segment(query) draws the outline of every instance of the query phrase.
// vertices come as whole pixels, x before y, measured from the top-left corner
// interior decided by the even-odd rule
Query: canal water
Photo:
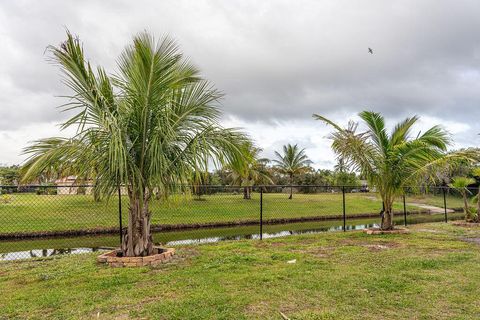
[[[12,260],[49,257],[70,254],[79,254],[110,249],[119,245],[119,235],[98,235],[94,236],[71,237],[5,241],[0,241],[0,260]],[[236,227],[208,228],[154,233],[154,242],[167,246],[177,246],[210,243],[229,240],[260,239],[259,226],[234,226]],[[293,235],[340,231],[343,227],[343,220],[330,220],[328,221],[319,221],[271,225],[263,225],[263,239],[289,236]],[[365,218],[363,219],[347,219],[346,230],[360,230],[373,227],[378,227],[379,218]],[[407,225],[412,224],[444,221],[444,216],[440,214],[420,214],[407,216]],[[463,213],[452,213],[447,217],[451,220],[463,219]],[[395,225],[404,225],[403,217],[395,217]]]

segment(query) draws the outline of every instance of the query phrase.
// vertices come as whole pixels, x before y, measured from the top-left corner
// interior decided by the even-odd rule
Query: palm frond
[[[390,145],[395,146],[404,142],[408,140],[410,131],[413,125],[418,121],[418,116],[414,116],[410,118],[407,118],[401,122],[396,125],[393,130],[390,139]]]
[[[379,151],[384,154],[388,154],[390,145],[386,131],[384,118],[378,113],[370,111],[364,111],[359,114],[361,120],[362,118],[369,128],[369,133],[370,137],[376,146]]]
[[[117,62],[119,72],[111,77],[101,67],[94,71],[86,59],[80,40],[67,31],[67,40],[58,47],[49,47],[54,60],[60,67],[66,83],[72,92],[68,103],[63,106],[65,110],[76,110],[76,114],[64,123],[63,129],[76,124],[77,134],[71,139],[54,139],[35,142],[24,151],[31,156],[25,165],[26,179],[33,179],[46,170],[68,172],[84,176],[95,176],[98,189],[107,194],[113,192],[118,184],[124,184],[133,192],[143,195],[150,194],[152,190],[168,191],[178,183],[186,182],[194,172],[206,171],[209,163],[220,164],[246,161],[242,147],[250,139],[239,130],[224,128],[219,124],[220,112],[218,105],[222,94],[199,76],[199,70],[183,56],[175,42],[166,36],[158,42],[150,34],[143,32],[134,37],[132,44],[126,47]],[[95,173],[90,172],[95,168]]]

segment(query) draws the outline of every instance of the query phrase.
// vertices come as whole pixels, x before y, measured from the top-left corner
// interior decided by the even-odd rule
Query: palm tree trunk
[[[149,196],[146,192],[142,197],[134,192],[130,193],[129,217],[128,222],[127,233],[123,235],[122,244],[122,250],[123,256],[131,257],[136,256],[147,256],[153,254],[153,238],[150,231],[150,215],[148,202]]]
[[[253,189],[249,186],[245,186],[243,189],[243,199],[247,199],[247,200],[251,199],[251,189]]]
[[[381,229],[384,230],[391,230],[394,228],[393,221],[393,203],[389,201],[385,201],[384,204],[384,210],[381,223]]]
[[[480,184],[478,188],[477,201],[477,219],[476,219],[478,223],[480,220]]]
[[[291,200],[293,197],[293,176],[294,175],[290,174],[290,192],[289,199]]]
[[[466,191],[463,191],[462,193],[464,205],[465,220],[468,221],[470,221],[471,220],[470,215],[468,203],[467,195]]]
[[[195,185],[195,193],[197,197],[197,200],[200,200],[201,198],[201,188],[198,184],[196,187]]]
[[[93,187],[93,192],[94,202],[100,202],[101,198],[100,193],[97,188]]]
[[[100,192],[96,186],[94,185],[92,190],[93,192],[94,202],[100,202],[101,198],[101,196]],[[98,178],[98,169],[94,168],[95,180],[97,176]],[[96,185],[96,182],[95,183]]]

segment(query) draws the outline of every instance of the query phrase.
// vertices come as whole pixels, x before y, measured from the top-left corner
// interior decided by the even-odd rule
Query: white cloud
[[[336,163],[335,156],[330,147],[330,142],[328,139],[330,129],[320,122],[311,118],[307,120],[276,121],[270,122],[259,122],[247,121],[231,116],[223,122],[223,126],[234,127],[240,127],[251,136],[258,146],[264,150],[263,156],[271,159],[275,159],[275,151],[281,152],[283,145],[290,144],[298,144],[298,146],[305,149],[307,155],[314,163],[314,168],[331,168]]]
[[[44,123],[36,123],[25,125],[20,128],[9,130],[0,130],[0,140],[2,155],[0,162],[1,165],[7,165],[18,164],[27,158],[22,154],[23,150],[27,145],[28,143],[39,139],[51,137],[71,137],[74,133],[73,128],[61,131],[60,128],[60,124],[56,122],[46,122]]]

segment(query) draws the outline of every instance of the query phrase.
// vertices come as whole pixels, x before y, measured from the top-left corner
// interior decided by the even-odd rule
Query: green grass
[[[61,230],[72,230],[103,227],[114,227],[118,225],[118,218],[117,199],[113,198],[108,201],[94,202],[91,196],[79,195],[54,195],[12,194],[10,203],[0,203],[0,233],[7,232],[23,232]],[[152,224],[183,224],[206,223],[255,220],[259,218],[259,194],[254,194],[251,200],[242,200],[242,195],[222,194],[217,194],[209,196],[203,196],[200,201],[188,196],[178,196],[166,203],[156,200],[151,203]],[[295,194],[293,200],[289,200],[287,194],[264,194],[263,207],[263,219],[307,217],[314,216],[330,216],[342,214],[342,194],[323,193],[321,194]],[[378,213],[381,209],[381,202],[375,194],[350,194],[346,195],[346,212],[348,216],[354,216],[361,213]],[[123,216],[126,224],[128,200],[123,196]],[[395,205],[395,210],[399,211],[403,210],[402,204],[398,201]],[[409,206],[407,210],[419,210],[414,206]]]
[[[412,226],[413,232],[407,235],[368,236],[360,232],[332,233],[296,236],[259,241],[252,240],[228,242],[179,248],[175,260],[156,268],[114,269],[95,263],[95,254],[70,256],[54,259],[0,263],[0,318],[65,319],[115,319],[139,318],[150,319],[280,319],[280,311],[292,319],[477,319],[480,312],[478,300],[480,293],[480,252],[478,244],[462,240],[466,238],[480,238],[480,228],[470,229],[440,223]],[[286,263],[295,258],[296,264]]]
[[[412,202],[425,204],[444,208],[444,200],[442,195],[435,196],[431,195],[409,195],[406,199],[407,202]],[[447,208],[452,209],[459,209],[463,208],[463,201],[461,197],[457,195],[447,195],[446,198]]]

